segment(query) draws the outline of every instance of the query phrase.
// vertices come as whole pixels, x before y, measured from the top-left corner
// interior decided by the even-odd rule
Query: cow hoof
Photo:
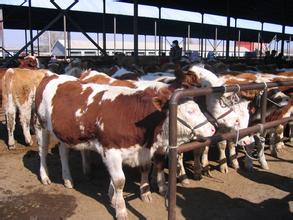
[[[188,178],[185,178],[187,179],[183,179],[181,182],[181,185],[184,186],[186,186],[190,184],[190,182]]]
[[[167,192],[167,186],[165,185],[161,187],[159,187],[159,193],[163,196],[165,196]]]
[[[231,163],[232,168],[236,170],[240,169],[239,168],[239,164],[238,161],[235,161]]]
[[[33,140],[31,140],[26,144],[31,147],[31,145],[32,147],[34,143]]]
[[[50,179],[47,177],[42,179],[41,180],[42,184],[46,185],[50,185],[51,183]]]
[[[193,179],[198,181],[202,179],[202,174],[198,173],[200,174],[195,174],[193,175]]]
[[[282,142],[280,142],[276,144],[276,152],[282,152],[282,151],[285,147],[284,143]]]
[[[146,192],[142,194],[141,193],[141,198],[143,202],[147,202],[148,203],[152,201],[152,196],[150,191]]]
[[[269,167],[267,163],[261,163],[261,167],[265,170],[269,170]]]
[[[213,177],[210,170],[207,170],[203,172],[203,175],[209,177]]]
[[[228,172],[228,167],[226,163],[221,165],[220,166],[220,172],[223,173],[227,174]]]
[[[119,214],[118,212],[116,216],[117,220],[128,220],[128,217],[126,209],[122,211],[119,212]]]
[[[8,145],[8,150],[12,150],[16,149],[16,147],[13,143],[13,145]]]
[[[70,189],[73,188],[73,184],[71,180],[64,180],[64,185],[65,187]]]

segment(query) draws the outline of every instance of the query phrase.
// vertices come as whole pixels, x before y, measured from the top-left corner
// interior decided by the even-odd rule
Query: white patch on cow
[[[106,74],[101,72],[96,71],[92,71],[82,80],[86,80],[96,76],[103,76],[107,78],[111,78]]]
[[[105,92],[102,97],[103,102],[104,101],[107,100],[114,101],[118,96],[123,95],[131,95],[137,92],[139,90],[129,88],[127,87],[123,87],[113,86],[110,91],[105,91]]]
[[[53,79],[48,83],[43,92],[43,99],[41,102],[37,111],[41,118],[46,119],[45,121],[48,123],[47,126],[48,130],[53,133],[51,116],[52,116],[53,105],[52,102],[54,96],[55,96],[58,86],[63,83],[69,81],[75,81],[78,79],[76,78],[71,76],[65,75],[61,75],[57,77],[59,78]]]
[[[167,72],[157,72],[153,73],[149,73],[140,77],[139,80],[152,81],[168,82],[176,79],[175,74],[174,76],[174,71],[173,73]]]
[[[101,118],[98,118],[96,122],[96,123],[101,130],[102,132],[104,129],[104,123],[103,123]]]
[[[145,90],[147,88],[159,89],[163,88],[168,87],[168,84],[162,82],[152,81],[145,81],[142,80],[138,81],[133,81],[133,82],[137,87],[138,90]]]
[[[125,74],[134,73],[124,68],[121,68],[117,70],[112,76],[113,78],[118,77],[120,77],[124,75]]]
[[[81,132],[81,134],[84,134],[85,128],[85,126],[81,123],[80,122],[79,128]]]
[[[202,87],[207,87],[220,86],[224,85],[224,83],[223,79],[218,78],[215,74],[208,70],[196,65],[194,65],[188,70],[194,73],[197,77],[198,78],[200,83],[201,83]]]

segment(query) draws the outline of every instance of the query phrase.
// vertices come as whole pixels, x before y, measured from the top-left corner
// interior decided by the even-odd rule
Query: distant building
[[[71,40],[69,48],[67,45],[67,55],[72,56],[96,56],[101,55],[101,52],[96,48],[94,44],[87,40]],[[132,55],[133,51],[133,41],[126,41],[122,42],[117,40],[115,44],[113,40],[107,40],[107,51],[108,55],[113,55],[117,52],[121,52],[128,56]],[[139,48],[138,54],[141,56],[153,56],[158,55],[158,42],[155,43],[151,41],[139,41],[138,49]],[[61,56],[65,56],[65,51],[64,40],[57,40],[53,46],[51,52],[52,55]],[[199,52],[199,44],[195,41],[191,41],[190,50],[185,52],[190,54],[193,50]],[[163,42],[161,51],[165,53],[165,55],[169,56],[170,45],[165,45]],[[240,56],[244,56],[246,52],[251,51],[245,47],[241,45],[239,52],[240,52]],[[213,51],[213,47],[208,43],[205,48],[206,50],[206,56],[209,51]],[[224,56],[222,48],[218,48],[216,52],[216,56]],[[229,55],[233,56],[232,49]],[[238,54],[238,47],[237,49],[237,56]],[[102,46],[101,44],[98,45]]]

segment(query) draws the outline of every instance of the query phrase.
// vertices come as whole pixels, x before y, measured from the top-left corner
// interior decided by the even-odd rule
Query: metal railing
[[[176,220],[176,181],[177,159],[177,154],[180,153],[193,150],[209,145],[216,143],[222,140],[226,140],[236,138],[237,134],[236,131],[218,135],[215,135],[209,138],[207,138],[205,142],[193,142],[177,146],[177,109],[179,101],[183,98],[188,97],[193,97],[206,95],[214,93],[219,93],[234,92],[249,90],[255,89],[256,90],[263,90],[261,112],[261,116],[262,118],[261,123],[254,126],[239,130],[239,139],[249,134],[252,134],[260,131],[261,133],[266,129],[270,128],[275,127],[280,124],[283,124],[293,120],[293,114],[289,117],[274,121],[265,123],[267,87],[268,88],[284,86],[293,86],[293,80],[289,81],[285,81],[266,83],[258,83],[238,85],[204,88],[196,88],[177,91],[172,95],[169,106],[170,107],[169,118],[169,166],[168,189],[168,220]]]

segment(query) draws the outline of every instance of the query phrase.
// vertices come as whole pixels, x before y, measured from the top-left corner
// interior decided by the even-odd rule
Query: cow
[[[47,171],[46,157],[48,150],[48,134],[54,135],[60,142],[59,149],[62,167],[62,174],[66,188],[73,186],[68,164],[68,149],[72,148],[80,150],[93,150],[100,154],[110,175],[111,181],[109,189],[116,212],[116,219],[127,219],[127,212],[123,195],[123,190],[125,182],[125,178],[122,168],[122,163],[134,167],[139,166],[148,167],[154,153],[160,149],[165,152],[168,148],[168,101],[172,92],[169,88],[147,88],[143,90],[124,87],[86,83],[82,83],[74,77],[52,75],[43,78],[37,89],[35,102],[37,115],[36,134],[38,142],[40,159],[40,177],[43,184],[51,184]],[[192,128],[205,119],[197,104],[192,101],[184,100],[178,107],[178,117],[187,122]],[[178,138],[178,144],[198,138],[204,134],[212,135],[214,131],[211,125],[207,124],[199,129],[191,136],[191,130],[178,122],[177,134]],[[147,168],[144,173],[149,173]]]
[[[236,100],[230,98],[233,97],[238,98],[233,94],[226,93],[228,94],[213,93],[206,96],[205,101],[206,106],[203,110],[210,119],[210,121],[213,121],[219,133],[224,132],[236,130],[247,127],[249,120],[249,113],[247,107],[249,103],[248,101],[242,99]],[[210,71],[198,65],[191,65],[187,70],[186,75],[192,75],[196,78],[192,80],[197,82],[203,87],[209,87],[224,86],[225,84],[224,80],[220,78]],[[227,144],[226,140],[218,142],[218,146],[220,153],[220,171],[224,173],[228,173],[228,168],[225,151]],[[237,160],[235,147],[235,143],[231,142],[228,142],[232,168],[239,169],[239,164]],[[202,158],[202,166],[207,168],[208,164],[208,148],[207,146],[203,153]],[[250,144],[251,142],[250,137],[245,137],[238,141],[241,144]],[[263,166],[266,166],[266,161],[261,160]]]
[[[33,143],[30,132],[30,124],[32,111],[34,104],[35,91],[38,85],[47,72],[46,70],[38,70],[15,68],[8,68],[2,79],[2,96],[3,100],[2,105],[3,106],[6,118],[6,122],[8,133],[8,148],[11,149],[15,148],[15,143],[14,134],[16,114],[17,110],[19,111],[19,115],[20,121],[26,144],[31,146]]]
[[[176,71],[174,76],[169,85],[168,84],[158,81],[142,80],[141,77],[139,81],[131,80],[122,80],[113,78],[104,73],[99,72],[95,71],[87,70],[81,74],[79,79],[84,83],[91,83],[106,84],[114,86],[122,86],[132,88],[145,89],[149,87],[153,88],[157,88],[168,87],[173,90],[179,88],[184,87],[188,87],[192,84],[194,79],[190,75],[186,74],[187,75],[181,75],[180,72]],[[182,185],[188,185],[189,181],[186,174],[183,163],[183,154],[180,154],[178,158],[179,169],[178,170],[178,178]],[[86,176],[89,172],[89,165],[85,159],[85,155],[82,154],[84,172]],[[160,164],[157,164],[158,170],[158,176],[163,176],[163,166]],[[194,177],[196,179],[201,179],[201,170],[195,170]],[[200,156],[200,152],[194,154],[195,159],[194,161],[199,164]],[[159,183],[159,190],[162,195],[165,191],[163,185]],[[158,163],[163,163],[159,160],[154,160]],[[176,74],[176,79],[175,77]]]

